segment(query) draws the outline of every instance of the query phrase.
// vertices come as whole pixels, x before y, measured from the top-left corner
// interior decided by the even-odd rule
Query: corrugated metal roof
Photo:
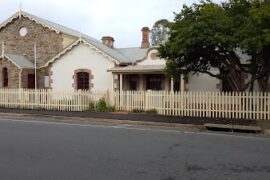
[[[116,67],[109,69],[108,68],[108,72],[115,72],[130,73],[137,72],[135,73],[142,72],[146,73],[157,72],[162,72],[165,67],[165,65],[128,65],[130,66],[120,67]]]
[[[118,49],[116,48],[111,48],[105,45],[99,41],[87,35],[83,34],[82,36],[82,40],[83,39],[97,48],[109,55],[113,58],[121,62],[122,63],[130,63],[131,61],[128,56],[126,56],[120,52],[116,50]]]
[[[34,64],[28,59],[25,56],[13,54],[6,53],[5,56],[17,66],[20,68],[33,69],[35,68]]]
[[[110,48],[94,38],[80,32],[67,27],[50,21],[33,15],[25,12],[22,13],[24,14],[53,28],[63,33],[76,37],[80,37],[97,48],[104,52],[113,58],[123,63],[128,63],[131,61],[128,56],[126,56],[120,52],[116,49]]]
[[[80,32],[77,31],[67,27],[53,22],[39,17],[23,11],[22,14],[23,15],[24,15],[28,16],[36,20],[53,28],[57,30],[66,34],[68,34],[72,36],[78,37],[80,36]]]
[[[126,56],[129,57],[130,63],[135,63],[136,61],[145,59],[147,55],[147,52],[152,48],[145,48],[136,47],[132,48],[120,48],[116,49],[117,51]]]

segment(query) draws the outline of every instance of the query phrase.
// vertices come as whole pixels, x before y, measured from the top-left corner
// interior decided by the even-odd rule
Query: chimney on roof
[[[114,48],[114,38],[110,36],[104,36],[104,38],[103,36],[101,40],[103,44],[111,48]]]
[[[148,27],[144,27],[141,29],[142,33],[142,39],[141,48],[149,48],[150,46],[149,37],[150,29]]]

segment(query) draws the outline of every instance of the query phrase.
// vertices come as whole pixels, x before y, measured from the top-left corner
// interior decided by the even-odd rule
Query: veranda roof
[[[33,63],[26,57],[22,55],[12,54],[7,53],[3,56],[5,57],[19,68],[28,69],[33,69],[35,68],[34,63]]]
[[[115,67],[107,70],[108,72],[121,73],[164,73],[163,71],[165,67],[165,65],[129,65],[131,66],[119,67]]]

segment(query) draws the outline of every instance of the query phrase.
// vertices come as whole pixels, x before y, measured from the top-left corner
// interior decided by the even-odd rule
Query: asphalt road
[[[85,125],[77,125],[58,123],[28,121],[6,120],[0,119],[0,180],[50,180],[54,179],[73,180],[180,180],[210,180],[214,179],[223,180],[233,180],[238,179],[249,180],[266,180],[270,179],[270,139],[268,138],[254,136],[208,133],[196,133],[165,129],[153,129],[144,127],[128,127]]]

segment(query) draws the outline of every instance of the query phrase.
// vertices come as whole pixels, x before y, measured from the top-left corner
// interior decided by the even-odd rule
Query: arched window
[[[89,90],[89,73],[87,72],[79,72],[75,75],[77,75],[77,89],[88,90]]]
[[[3,82],[3,87],[8,87],[8,69],[7,68],[3,68],[2,72]]]

